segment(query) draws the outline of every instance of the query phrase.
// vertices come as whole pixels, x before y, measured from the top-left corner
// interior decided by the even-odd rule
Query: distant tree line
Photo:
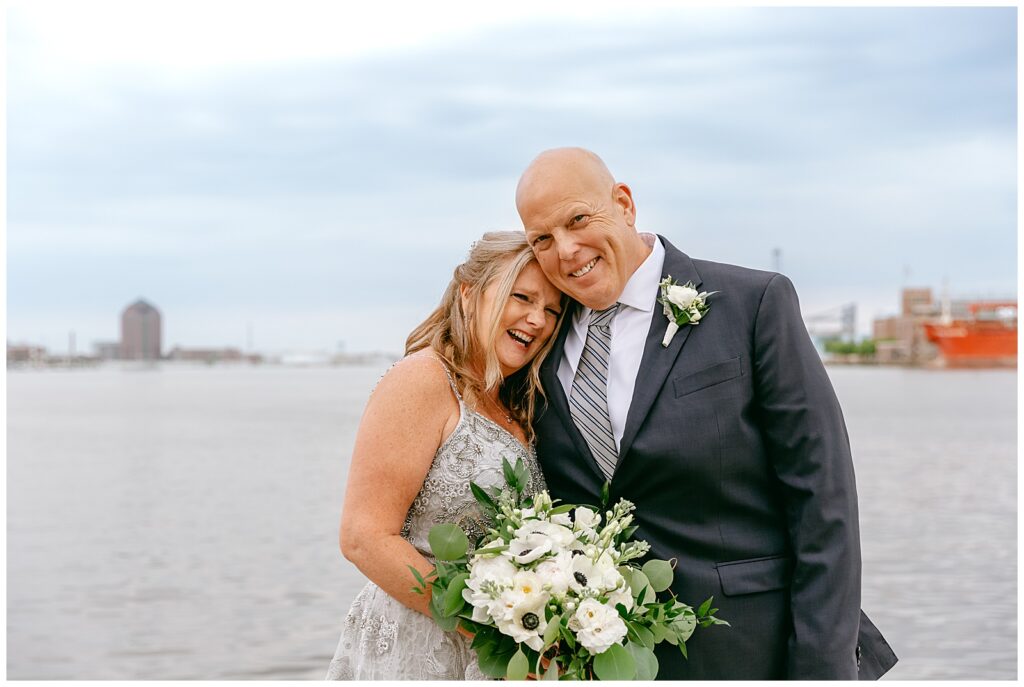
[[[865,339],[859,342],[848,342],[837,339],[824,341],[824,346],[827,353],[844,355],[853,354],[864,356],[874,356],[876,352],[876,342],[872,339]]]

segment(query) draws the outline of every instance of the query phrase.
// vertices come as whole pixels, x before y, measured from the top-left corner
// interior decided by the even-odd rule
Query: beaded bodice
[[[518,457],[528,468],[529,477],[526,493],[531,494],[546,488],[533,445],[528,448],[507,431],[488,418],[467,406],[459,393],[449,372],[445,369],[460,407],[460,418],[455,428],[438,449],[421,488],[411,505],[400,535],[427,557],[431,557],[428,539],[430,529],[436,524],[451,523],[460,526],[467,535],[471,546],[493,525],[485,521],[470,488],[470,481],[484,488],[505,486],[502,464],[503,457],[514,466]]]

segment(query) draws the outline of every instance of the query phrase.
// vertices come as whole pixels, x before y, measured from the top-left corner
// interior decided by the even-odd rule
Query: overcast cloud
[[[326,349],[400,351],[405,335],[433,306],[471,241],[485,230],[520,227],[512,200],[520,170],[542,149],[563,144],[590,147],[634,190],[640,229],[663,234],[691,256],[770,269],[775,247],[801,295],[805,315],[857,301],[861,331],[869,331],[871,318],[896,311],[899,288],[908,284],[940,288],[947,277],[954,296],[1008,296],[1016,292],[1016,8],[697,10],[655,7],[633,15],[604,6],[584,20],[535,11],[503,21],[465,21],[449,32],[442,16],[389,36],[386,13],[347,31],[368,37],[361,48],[333,45],[323,25],[345,20],[304,2],[277,26],[263,9],[225,13],[213,41],[200,4],[182,3],[162,53],[137,37],[132,22],[102,3],[74,19],[85,39],[70,47],[66,14],[13,7],[8,20],[8,338],[63,350],[72,329],[82,350],[92,341],[116,339],[119,310],[142,295],[164,312],[164,345],[244,345],[249,322],[259,350]],[[230,50],[278,32],[265,54]]]

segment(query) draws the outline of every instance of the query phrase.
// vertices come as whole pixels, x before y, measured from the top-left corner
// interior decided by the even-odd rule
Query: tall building
[[[158,360],[161,356],[161,314],[154,306],[141,299],[125,308],[121,316],[121,330],[120,353],[122,359],[131,360]]]

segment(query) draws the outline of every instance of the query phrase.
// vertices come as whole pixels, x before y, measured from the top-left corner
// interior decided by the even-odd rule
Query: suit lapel
[[[541,367],[540,377],[547,396],[548,408],[554,410],[564,430],[571,439],[579,455],[584,458],[602,484],[606,479],[591,452],[584,438],[572,420],[566,394],[557,374],[564,350],[565,342],[572,325],[572,321],[579,306],[576,302],[572,301],[559,332],[550,352]]]
[[[662,311],[662,305],[656,302],[639,369],[619,451],[619,466],[627,454],[640,428],[648,414],[679,354],[694,327],[684,326],[678,330],[667,348],[661,345],[668,322]],[[665,238],[658,235],[666,250],[662,278],[671,275],[680,285],[691,281],[697,288],[702,284],[701,278],[690,258],[670,244]]]

